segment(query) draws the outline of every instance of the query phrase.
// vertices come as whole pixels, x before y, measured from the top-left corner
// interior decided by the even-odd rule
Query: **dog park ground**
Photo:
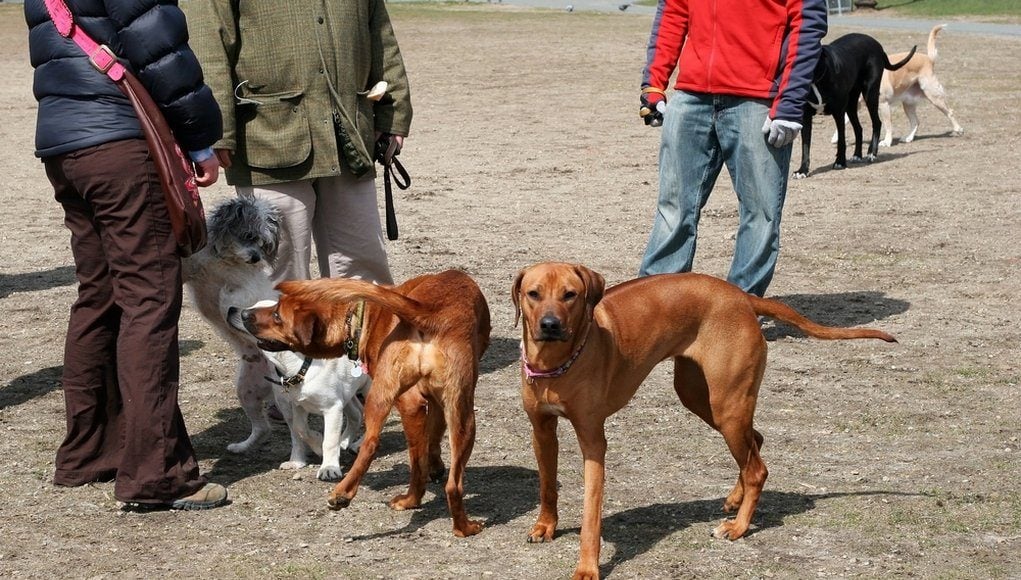
[[[563,578],[573,571],[578,553],[582,495],[581,461],[571,426],[560,427],[560,528],[553,544],[529,545],[524,540],[538,512],[538,479],[519,393],[518,342],[508,288],[519,268],[541,260],[581,261],[616,283],[633,277],[651,224],[657,191],[658,130],[644,127],[637,116],[638,88],[650,16],[521,10],[495,5],[391,8],[411,79],[416,118],[402,158],[414,177],[412,188],[396,196],[402,238],[388,244],[395,278],[460,267],[478,280],[490,303],[495,328],[476,393],[478,437],[465,479],[467,511],[487,524],[482,533],[466,540],[453,537],[441,485],[432,483],[421,510],[394,513],[385,501],[404,490],[408,473],[403,437],[395,415],[384,429],[381,451],[351,508],[333,513],[325,505],[330,484],[318,481],[313,467],[295,473],[275,469],[289,454],[284,425],[256,455],[232,456],[224,449],[249,429],[232,389],[234,355],[191,308],[181,318],[181,403],[204,473],[229,487],[233,504],[207,512],[121,512],[108,483],[67,490],[51,485],[53,456],[65,427],[59,381],[65,324],[75,288],[69,238],[40,163],[32,157],[35,110],[21,7],[0,5],[0,71],[0,204],[0,490],[0,577]],[[733,543],[709,537],[737,469],[721,438],[678,404],[666,364],[657,368],[627,407],[610,420],[601,574],[615,578],[841,577],[1021,578],[1021,357],[1021,200],[1017,175],[1021,162],[1021,39],[955,33],[952,25],[940,36],[937,68],[965,134],[952,138],[947,120],[926,103],[917,141],[882,150],[878,162],[832,172],[831,120],[817,118],[812,177],[789,185],[778,271],[769,293],[825,324],[874,326],[895,334],[901,343],[813,341],[782,325],[766,324],[770,358],[759,401],[756,427],[766,436],[762,455],[771,472],[749,536]],[[736,226],[736,200],[724,175],[702,215],[696,270],[726,275]],[[853,29],[871,33],[891,52],[924,47],[926,34]],[[208,206],[232,194],[224,183],[204,194]],[[908,123],[898,107],[893,114],[896,138]],[[852,29],[834,28],[829,40]]]

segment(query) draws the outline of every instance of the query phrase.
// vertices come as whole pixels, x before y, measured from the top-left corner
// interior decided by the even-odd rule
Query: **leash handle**
[[[392,241],[398,239],[399,233],[394,205],[392,185],[396,184],[399,189],[406,190],[411,184],[411,179],[409,174],[397,157],[400,151],[395,148],[393,139],[388,137],[385,142],[382,138],[377,142],[375,154],[376,158],[383,168],[385,203],[385,218],[387,239]]]

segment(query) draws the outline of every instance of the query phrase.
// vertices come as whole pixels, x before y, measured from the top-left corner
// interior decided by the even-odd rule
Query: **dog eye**
[[[568,291],[564,293],[563,298],[564,301],[568,301],[572,300],[577,296],[577,292],[573,291]]]
[[[272,318],[274,322],[278,324],[282,324],[282,319],[279,313],[279,311],[274,310],[272,313]]]
[[[540,299],[540,294],[537,290],[532,290],[527,292],[527,296],[532,299],[536,300]]]

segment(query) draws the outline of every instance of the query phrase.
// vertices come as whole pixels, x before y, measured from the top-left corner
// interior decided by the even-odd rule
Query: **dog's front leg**
[[[311,438],[307,424],[308,412],[298,407],[293,406],[290,401],[282,397],[277,397],[277,405],[289,428],[291,443],[291,453],[288,461],[280,464],[279,469],[290,470],[296,470],[308,466],[308,447],[307,440]]]
[[[361,481],[374,458],[379,446],[379,439],[383,424],[391,410],[399,387],[393,379],[374,379],[373,387],[369,390],[365,404],[365,435],[354,463],[342,481],[337,484],[328,497],[328,505],[331,510],[338,510],[348,507],[355,496]]]
[[[341,479],[343,472],[339,464],[341,432],[344,419],[343,405],[339,403],[328,409],[324,410],[324,429],[322,445],[322,464],[317,473],[318,479],[325,481],[335,481]]]
[[[800,167],[794,172],[793,177],[796,179],[802,179],[808,177],[810,165],[810,149],[812,137],[812,124],[813,114],[807,111],[803,114],[802,123],[802,130],[800,134],[802,147],[802,153]]]
[[[581,527],[581,545],[578,565],[573,576],[574,580],[599,579],[599,558],[601,543],[601,513],[603,500],[605,477],[605,456],[607,444],[605,439],[603,422],[587,414],[583,419],[574,423],[584,462],[584,484],[585,488],[583,517]]]
[[[528,414],[533,428],[532,438],[533,446],[538,466],[540,491],[540,514],[527,539],[529,543],[539,543],[552,541],[558,521],[558,502],[557,479],[558,459],[557,416],[533,411]]]
[[[264,406],[264,401],[272,393],[272,387],[265,377],[271,376],[274,372],[270,363],[260,351],[254,348],[252,352],[242,352],[236,371],[235,383],[237,396],[242,407],[251,424],[251,433],[246,440],[227,445],[227,451],[234,453],[244,453],[250,451],[260,443],[269,434],[271,430]]]

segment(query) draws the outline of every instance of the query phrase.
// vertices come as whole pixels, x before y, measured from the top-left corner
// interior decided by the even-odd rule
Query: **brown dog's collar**
[[[524,342],[521,343],[521,356],[522,366],[526,376],[529,381],[534,383],[535,379],[542,378],[556,378],[565,375],[580,355],[587,342],[588,337],[592,326],[592,321],[589,319],[589,323],[581,343],[568,360],[564,363],[555,369],[546,371],[536,369],[527,359]]]
[[[346,317],[345,323],[347,331],[347,338],[344,343],[345,353],[352,362],[358,364],[359,356],[359,347],[364,321],[364,315],[365,301],[361,300],[352,308],[348,310]]]

